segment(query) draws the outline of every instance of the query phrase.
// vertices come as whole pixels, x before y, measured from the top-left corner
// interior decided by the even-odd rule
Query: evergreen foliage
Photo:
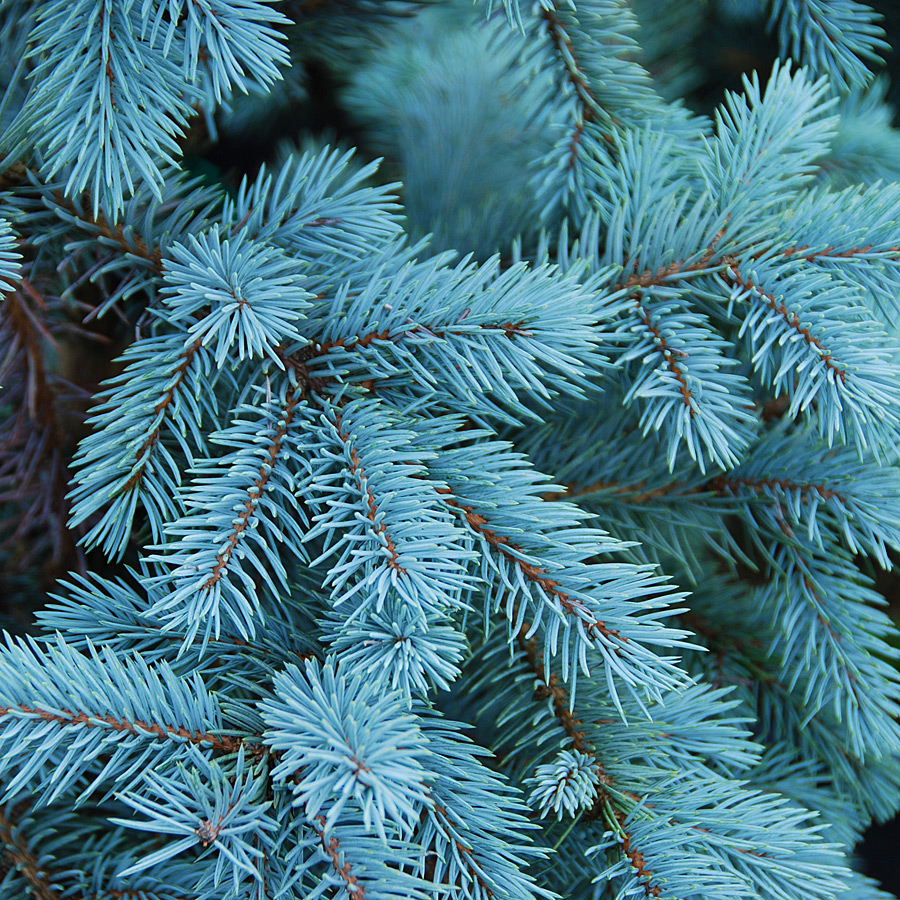
[[[149,900],[655,898],[666,900],[875,900],[889,896],[854,866],[853,850],[866,826],[900,810],[900,652],[877,580],[900,551],[900,192],[897,137],[875,67],[888,46],[873,10],[856,0],[730,2],[251,0],[1,0],[0,5],[0,335],[0,556],[13,604],[51,591],[34,624],[19,621],[0,651],[0,900]],[[707,114],[688,105],[700,71],[688,48],[708,18],[767,29],[781,56]],[[239,177],[218,168],[230,143],[296,114],[289,137]],[[327,101],[343,134],[322,139],[314,111]]]

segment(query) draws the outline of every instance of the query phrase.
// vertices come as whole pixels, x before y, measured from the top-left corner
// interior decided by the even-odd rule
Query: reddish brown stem
[[[267,484],[275,468],[285,437],[291,425],[295,409],[302,402],[303,396],[300,391],[296,391],[287,404],[282,414],[282,418],[277,426],[264,462],[260,464],[257,477],[248,491],[248,496],[243,505],[243,509],[238,514],[224,549],[217,555],[215,564],[207,580],[203,585],[204,589],[211,589],[224,576],[231,558],[249,524],[264,493]]]
[[[0,860],[1,864],[4,856],[12,868],[17,869],[19,873],[30,885],[29,896],[35,900],[60,900],[60,894],[53,886],[47,873],[43,868],[24,837],[15,827],[15,822],[9,814],[7,806],[7,812],[0,808]],[[3,874],[2,865],[0,865],[0,879]]]
[[[106,727],[115,732],[126,732],[136,735],[152,735],[159,739],[179,739],[195,744],[204,744],[219,752],[226,753],[236,753],[240,748],[244,739],[228,736],[219,736],[199,731],[192,732],[183,727],[145,722],[141,720],[128,721],[111,715],[90,715],[63,709],[52,712],[23,704],[12,707],[0,707],[0,717],[16,712],[38,717],[47,722],[53,722],[62,726],[79,725],[88,728]]]
[[[340,843],[337,837],[333,835],[327,836],[324,828],[327,817],[319,815],[316,820],[322,828],[314,828],[321,840],[323,850],[330,860],[333,868],[345,883],[347,892],[353,900],[365,900],[366,895],[364,886],[360,883],[357,876],[353,874],[351,864],[345,860],[342,864],[340,858]]]
[[[519,554],[523,552],[521,547],[489,527],[487,518],[473,508],[445,495],[449,493],[449,489],[439,489],[438,492],[447,505],[462,512],[467,525],[484,539],[509,562],[517,566],[523,575],[559,601],[566,614],[578,616],[583,622],[588,636],[595,632],[605,637],[627,641],[616,629],[612,629],[599,619],[577,598],[573,598],[559,587],[559,582],[549,577],[546,568],[533,565],[523,560]]]

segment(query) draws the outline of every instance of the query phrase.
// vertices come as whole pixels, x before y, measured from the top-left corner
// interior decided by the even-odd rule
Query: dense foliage
[[[0,900],[148,900],[654,898],[670,900],[874,900],[888,896],[852,865],[862,830],[900,808],[900,689],[894,631],[875,581],[900,546],[900,215],[900,145],[876,70],[888,47],[874,12],[856,0],[387,2],[363,0],[3,0],[0,4],[0,383],[0,552],[9,628],[0,666]],[[706,111],[709,47],[740,31],[768,38],[777,53]]]

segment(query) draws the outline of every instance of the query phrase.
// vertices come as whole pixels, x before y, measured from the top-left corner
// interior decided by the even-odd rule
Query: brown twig
[[[364,477],[365,471],[360,457],[355,447],[351,443],[351,435],[344,431],[341,418],[336,413],[334,425],[336,431],[340,439],[349,450],[351,461],[349,470],[355,479],[367,505],[367,517],[372,524],[374,532],[382,536],[390,555],[387,561],[388,566],[400,573],[407,572],[398,562],[399,555],[395,544],[388,533],[384,522],[377,522],[377,504],[375,496],[369,487]]]
[[[728,267],[728,272],[731,279],[736,285],[758,296],[774,311],[780,315],[786,324],[801,336],[807,345],[816,349],[827,367],[833,370],[842,383],[846,383],[847,371],[836,363],[828,350],[823,345],[818,338],[812,335],[808,327],[803,325],[798,315],[789,309],[782,300],[778,300],[774,295],[766,291],[749,279],[743,278],[737,268],[736,264],[732,263]]]
[[[183,727],[146,722],[142,720],[129,721],[111,714],[101,715],[91,715],[81,712],[77,713],[66,709],[59,709],[53,712],[23,704],[0,708],[0,716],[24,714],[63,726],[78,725],[88,728],[106,728],[119,733],[127,732],[136,735],[151,735],[159,739],[178,739],[194,744],[206,744],[216,751],[228,754],[237,752],[245,739],[231,736],[221,736],[199,731],[191,731]]]
[[[566,613],[577,617],[583,622],[588,636],[595,632],[606,638],[628,642],[616,629],[611,629],[603,622],[595,617],[582,601],[571,596],[560,588],[558,581],[550,577],[546,569],[527,562],[519,556],[525,551],[516,544],[489,527],[488,519],[471,506],[463,504],[448,495],[451,489],[439,488],[437,492],[448,506],[462,513],[466,524],[479,535],[507,561],[517,566],[524,576],[537,585],[548,594],[556,598]]]
[[[41,866],[38,858],[31,849],[26,839],[18,830],[12,817],[0,806],[0,848],[2,852],[0,863],[2,863],[4,855],[11,867],[16,869],[30,886],[29,895],[34,900],[60,900],[61,895],[54,887],[46,870]],[[0,867],[0,881],[3,874]]]
[[[345,883],[347,892],[353,900],[365,900],[366,895],[364,886],[360,883],[357,876],[353,873],[351,865],[345,860],[342,864],[340,857],[340,843],[337,837],[332,834],[328,836],[325,831],[326,817],[321,815],[315,818],[322,828],[313,827],[321,839],[322,847],[325,853],[329,858],[333,868]]]
[[[244,534],[255,512],[273,472],[285,438],[292,423],[294,412],[303,399],[302,390],[297,390],[290,398],[275,429],[265,460],[260,465],[257,477],[247,492],[248,496],[243,504],[243,508],[235,518],[233,527],[225,546],[217,555],[215,564],[203,588],[209,590],[224,576],[231,557]]]
[[[524,622],[516,636],[517,643],[529,667],[535,674],[540,684],[535,699],[540,700],[550,697],[554,715],[571,742],[572,749],[591,757],[599,777],[595,806],[606,806],[609,796],[606,787],[612,785],[612,779],[605,773],[602,763],[597,758],[593,745],[589,743],[581,727],[582,721],[572,712],[568,692],[552,671],[545,668],[535,641],[526,637],[532,625]],[[658,897],[661,893],[659,887],[652,884],[653,873],[642,855],[633,845],[634,838],[625,827],[625,816],[620,810],[611,810],[623,836],[622,849],[639,878],[643,880],[643,887],[647,896]]]

